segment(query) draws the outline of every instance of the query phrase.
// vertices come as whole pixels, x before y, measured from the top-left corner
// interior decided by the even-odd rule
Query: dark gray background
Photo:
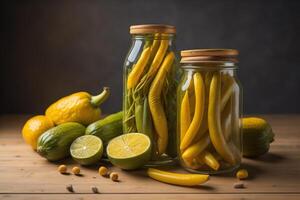
[[[246,114],[257,113],[300,113],[299,99],[300,101],[300,63],[299,38],[300,1],[292,0],[287,1],[237,0],[202,0],[194,1],[148,0],[110,0],[55,1],[51,0],[37,1],[28,0],[5,3],[4,22],[2,27],[1,42],[3,52],[1,62],[0,84],[1,94],[1,113],[41,113],[52,102],[58,98],[77,91],[84,90],[95,94],[101,90],[103,86],[109,86],[112,90],[111,98],[103,106],[104,112],[112,112],[121,109],[122,93],[122,65],[130,44],[129,26],[133,24],[156,23],[164,23],[176,26],[178,33],[176,42],[178,50],[193,48],[237,48],[240,52],[240,62],[239,77],[244,87],[244,110]]]

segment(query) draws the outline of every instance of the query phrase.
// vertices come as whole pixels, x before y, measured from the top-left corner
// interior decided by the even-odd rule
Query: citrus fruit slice
[[[91,135],[85,135],[75,139],[70,148],[70,152],[73,159],[77,162],[82,165],[89,165],[97,163],[101,158],[103,153],[103,144],[101,139],[95,136]]]
[[[112,164],[123,169],[130,170],[136,169],[141,167],[147,163],[150,159],[151,155],[151,142],[148,136],[140,133],[128,133],[115,138],[110,141],[107,147],[107,154],[109,159]]]

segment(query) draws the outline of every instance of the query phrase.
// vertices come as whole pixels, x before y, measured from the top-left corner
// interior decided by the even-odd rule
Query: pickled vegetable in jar
[[[238,51],[233,49],[197,49],[181,51],[181,67],[183,70],[183,75],[179,84],[177,92],[177,122],[178,156],[181,164],[187,171],[212,174],[230,171],[236,168],[240,165],[242,156],[241,137],[241,125],[240,121],[242,112],[241,91],[241,86],[237,78],[236,72],[237,68],[237,59]]]
[[[176,90],[178,83],[178,77],[180,76],[179,61],[176,54],[174,42],[176,30],[174,26],[164,25],[153,25],[135,25],[130,27],[130,31],[132,38],[132,43],[124,65],[124,69],[123,107],[123,133],[129,133],[136,132],[146,134],[151,139],[152,155],[149,165],[160,165],[171,164],[176,154]]]

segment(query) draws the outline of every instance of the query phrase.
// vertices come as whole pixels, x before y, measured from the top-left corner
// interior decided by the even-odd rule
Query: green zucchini
[[[70,146],[75,139],[80,136],[84,135],[85,131],[85,127],[82,125],[78,123],[74,122],[67,122],[52,128],[43,133],[38,139],[37,146],[37,152],[48,160],[51,161],[55,161],[60,160],[69,156],[70,154],[70,149],[69,151]]]
[[[103,142],[104,146],[106,146],[110,140],[122,134],[123,133],[122,124],[123,112],[121,111],[116,113],[115,113],[108,116],[103,119],[97,121],[89,125],[86,129],[85,134],[88,135],[94,135],[100,138]]]

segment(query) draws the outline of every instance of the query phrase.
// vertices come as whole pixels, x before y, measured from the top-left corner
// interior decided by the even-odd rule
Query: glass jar
[[[242,90],[236,74],[237,66],[237,59],[238,51],[233,49],[197,49],[181,51],[181,66],[184,72],[177,91],[177,125],[178,155],[181,165],[186,169],[194,173],[202,173],[213,174],[230,171],[238,167],[241,162],[242,151],[241,140],[241,125],[240,121],[242,113],[242,105],[241,96]]]
[[[132,36],[132,43],[124,64],[123,91],[123,133],[139,132],[148,135],[152,143],[152,154],[151,161],[147,166],[173,164],[173,158],[176,157],[176,118],[176,89],[178,84],[179,70],[179,61],[176,54],[174,42],[176,30],[174,26],[164,25],[153,25],[135,25],[130,27],[130,32]]]

